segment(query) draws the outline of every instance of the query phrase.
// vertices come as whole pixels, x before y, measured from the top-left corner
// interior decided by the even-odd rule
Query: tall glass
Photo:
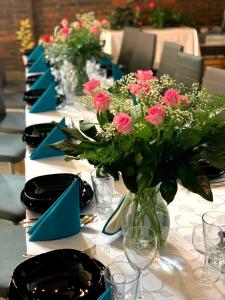
[[[140,271],[139,290],[137,299],[144,299],[144,294],[147,292],[143,292],[142,285],[142,272],[150,266],[156,254],[157,250],[157,239],[156,235],[154,231],[151,227],[139,226],[135,226],[128,229],[124,236],[123,242],[123,246],[125,251],[126,256],[129,262],[133,263]]]
[[[225,233],[225,214],[224,212],[216,211],[210,211],[203,214],[202,218],[205,238],[205,242],[206,248],[210,250],[209,260],[210,264],[217,268],[222,273],[224,273],[225,269],[225,243],[224,245],[225,239],[224,241]]]
[[[194,247],[200,254],[204,255],[204,265],[201,267],[197,267],[192,273],[195,280],[199,282],[208,284],[213,283],[217,281],[219,277],[219,275],[217,271],[211,268],[209,268],[208,263],[208,257],[209,259],[208,251],[206,251],[205,243],[205,239],[203,229],[203,224],[198,224],[200,225],[196,225],[193,229],[192,238],[192,242]]]

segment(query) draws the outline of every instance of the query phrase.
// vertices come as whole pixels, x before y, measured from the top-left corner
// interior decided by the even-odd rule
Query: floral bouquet
[[[85,67],[87,61],[93,58],[97,59],[105,56],[102,51],[102,42],[100,39],[100,35],[103,28],[107,28],[109,24],[107,20],[102,20],[102,21],[95,19],[95,14],[91,12],[89,13],[80,15],[76,15],[76,21],[69,23],[68,19],[63,19],[60,26],[57,26],[54,31],[53,40],[51,43],[46,44],[46,54],[48,58],[55,68],[60,68],[65,60],[71,64],[74,68],[76,72],[77,81],[77,88],[78,92],[81,92],[83,83],[88,80]]]
[[[151,70],[143,71],[139,70],[134,74],[128,74],[120,80],[115,82],[109,90],[105,90],[100,86],[100,82],[94,79],[84,84],[84,91],[95,109],[97,119],[96,123],[86,122],[81,122],[78,128],[61,128],[68,138],[51,146],[57,149],[63,151],[68,155],[68,159],[86,159],[92,164],[99,167],[102,171],[112,174],[116,180],[120,172],[127,189],[135,195],[132,200],[135,204],[135,213],[132,219],[132,224],[143,223],[147,216],[158,236],[159,246],[164,243],[166,237],[162,237],[162,224],[157,216],[156,201],[159,192],[168,204],[173,200],[176,194],[178,180],[185,188],[212,202],[213,197],[208,179],[204,171],[203,164],[206,163],[225,171],[225,146],[224,142],[225,130],[225,118],[221,113],[225,108],[224,98],[215,96],[205,89],[201,89],[197,84],[192,85],[192,89],[188,89],[182,84],[177,83],[167,75],[163,75],[160,79],[155,78]]]

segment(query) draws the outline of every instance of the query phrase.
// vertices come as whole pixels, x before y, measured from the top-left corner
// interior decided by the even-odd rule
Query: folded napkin
[[[28,59],[28,61],[36,60],[43,52],[44,54],[44,48],[42,44],[38,44],[40,45],[37,45],[34,49],[29,55],[27,59]]]
[[[123,70],[118,66],[116,64],[112,63],[112,72],[113,80],[115,81],[121,79],[121,78],[124,74]]]
[[[46,63],[44,56],[44,54],[40,54],[40,55],[30,67],[28,70],[28,73],[43,72],[44,72],[49,68]]]
[[[37,81],[33,83],[31,87],[31,90],[42,89],[47,89],[51,84],[52,82],[53,84],[54,79],[52,75],[51,76],[51,72],[49,68],[47,71],[36,80]]]
[[[76,234],[80,232],[80,210],[79,187],[79,181],[77,178],[65,191],[53,204],[28,231],[29,236],[29,241],[45,241],[63,238]]]
[[[29,113],[35,113],[48,111],[52,111],[56,110],[56,100],[57,96],[56,95],[55,84],[53,81],[48,88],[46,90],[40,97],[32,106],[29,111],[31,112]]]
[[[115,211],[114,211],[105,224],[102,230],[103,233],[108,235],[112,235],[115,234],[121,230],[121,219],[123,210],[127,203],[126,198],[127,194],[125,194],[121,199],[119,204]]]
[[[132,96],[132,100],[133,106],[136,106],[138,103],[135,95],[134,94],[130,95]]]
[[[65,154],[61,151],[60,151],[53,149],[47,145],[55,143],[66,138],[65,134],[57,127],[56,127],[52,129],[52,130],[46,137],[38,146],[33,152],[30,157],[31,160],[55,156],[62,156]],[[59,123],[59,125],[64,126],[65,126],[65,118],[63,118]]]
[[[107,288],[106,291],[96,300],[111,300],[111,288]]]

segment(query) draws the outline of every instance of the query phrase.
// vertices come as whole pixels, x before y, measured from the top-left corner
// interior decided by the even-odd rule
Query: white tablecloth
[[[194,281],[192,274],[193,269],[201,265],[203,262],[202,256],[194,249],[191,240],[192,230],[195,224],[201,223],[201,217],[204,212],[211,210],[225,211],[225,186],[218,186],[213,188],[214,198],[214,202],[210,203],[204,200],[199,196],[192,193],[180,187],[175,199],[169,206],[171,222],[171,227],[168,239],[163,249],[161,249],[160,254],[144,274],[144,288],[150,292],[150,297],[147,299],[167,300],[165,299],[178,300],[190,299],[201,300],[225,300],[225,278],[221,274],[221,279],[216,283],[212,285],[200,284]],[[98,215],[98,221],[88,225],[81,230],[81,234],[64,239],[45,242],[27,242],[27,248],[28,254],[34,255],[58,248],[77,248],[83,250],[89,248],[91,253],[96,246],[96,258],[106,265],[113,261],[125,260],[125,256],[122,247],[122,237],[119,233],[113,236],[107,236],[101,233],[102,228],[105,222],[106,216]],[[26,180],[36,176],[60,172],[69,172],[76,173],[82,171],[81,175],[88,180],[89,171],[92,167],[87,162],[77,161],[65,162],[63,157],[54,157],[36,160],[29,160],[30,151],[28,149],[25,160]],[[35,114],[31,114],[27,111],[27,125],[55,120],[59,121],[65,113],[66,110],[62,111],[50,112]],[[115,204],[119,201],[120,196],[119,193],[124,193],[124,188],[119,182],[115,189],[117,192]],[[67,117],[65,121],[69,121],[71,113],[76,119],[81,115],[71,108],[66,113]]]
[[[179,28],[168,28],[162,29],[144,28],[143,31],[151,33],[155,33],[157,36],[156,48],[154,64],[154,68],[157,68],[159,64],[164,42],[167,41],[174,42],[183,45],[183,50],[185,53],[192,54],[196,56],[200,56],[200,51],[198,37],[196,29],[187,27],[183,27]],[[101,39],[105,41],[105,45],[103,49],[108,54],[112,55],[114,62],[116,63],[119,55],[123,37],[123,30],[107,30],[102,33]]]

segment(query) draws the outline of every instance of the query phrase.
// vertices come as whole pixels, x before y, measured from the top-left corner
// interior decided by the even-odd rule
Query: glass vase
[[[122,214],[121,227],[124,234],[130,227],[137,226],[148,226],[152,227],[156,234],[158,242],[158,248],[164,245],[168,236],[169,231],[170,227],[170,219],[168,210],[167,205],[157,188],[148,188],[150,187],[139,190],[136,194],[128,192],[125,199],[126,202]]]
[[[79,96],[83,95],[83,84],[89,80],[86,70],[86,62],[73,67],[75,67],[76,80],[75,93],[75,94]]]

